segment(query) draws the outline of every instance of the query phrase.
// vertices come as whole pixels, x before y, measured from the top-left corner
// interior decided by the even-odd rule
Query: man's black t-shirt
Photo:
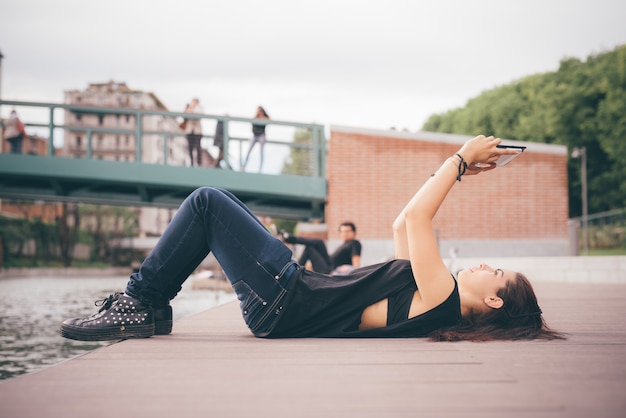
[[[346,241],[334,251],[332,255],[330,255],[332,266],[334,268],[344,265],[352,265],[352,257],[355,255],[361,256],[361,243],[357,240],[350,240]]]

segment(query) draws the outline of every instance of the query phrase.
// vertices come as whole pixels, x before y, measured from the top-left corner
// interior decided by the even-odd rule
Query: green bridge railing
[[[5,106],[20,110],[20,117],[25,109],[38,109],[37,115],[26,119],[22,118],[27,128],[43,128],[47,131],[48,147],[48,155],[55,156],[55,141],[61,138],[59,131],[81,131],[85,133],[87,139],[86,150],[86,158],[93,158],[93,135],[99,133],[132,135],[135,139],[136,161],[141,163],[144,137],[149,136],[159,136],[163,138],[164,158],[163,164],[167,164],[167,155],[166,148],[168,139],[185,135],[181,131],[145,130],[143,121],[145,116],[159,116],[165,119],[175,120],[180,119],[198,119],[202,121],[222,121],[224,125],[224,158],[227,167],[240,166],[240,161],[233,165],[230,159],[233,142],[238,147],[237,154],[241,157],[243,153],[243,145],[248,141],[249,137],[233,135],[230,128],[233,124],[253,124],[280,127],[294,128],[311,132],[311,143],[299,143],[289,142],[292,138],[282,138],[278,140],[273,140],[268,136],[267,145],[277,145],[295,149],[308,150],[311,158],[309,162],[310,171],[309,175],[315,177],[325,177],[326,144],[323,125],[271,120],[256,119],[205,114],[193,114],[155,110],[71,105],[65,104],[0,100],[0,107]],[[74,114],[103,116],[112,115],[123,115],[132,117],[135,121],[134,129],[111,128],[63,122],[63,115],[58,115],[59,111],[70,112]],[[212,139],[214,135],[206,134],[202,138]]]
[[[27,134],[47,140],[46,151],[37,156],[8,154],[0,154],[0,197],[41,196],[69,200],[104,201],[174,206],[185,193],[200,185],[210,185],[227,188],[251,205],[266,213],[280,213],[297,217],[321,217],[326,197],[326,142],[323,125],[206,114],[191,114],[161,110],[88,106],[8,100],[0,100],[1,116],[8,116],[9,111],[15,109],[26,127]],[[215,124],[222,120],[224,127],[224,159],[222,169],[183,166],[168,155],[172,140],[184,138],[184,133],[178,127],[178,122],[184,119],[201,119],[204,130],[203,142],[205,149],[216,151],[211,145]],[[266,125],[265,167],[261,173],[245,173],[241,171],[241,162],[246,153],[252,124]],[[132,138],[135,142],[133,159],[129,161],[108,161],[99,148],[98,136],[112,134]],[[79,150],[63,154],[63,143],[68,135],[75,135],[78,131],[85,139]],[[158,145],[150,144],[161,150],[159,161],[147,161],[143,153],[147,141],[158,141]],[[87,116],[96,116],[100,123],[86,123]],[[155,118],[162,122],[157,129],[146,127],[153,124]],[[131,123],[121,124],[111,123],[111,117]],[[247,169],[254,168],[251,162]]]

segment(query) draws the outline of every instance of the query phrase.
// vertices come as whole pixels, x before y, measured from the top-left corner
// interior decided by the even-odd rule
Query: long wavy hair
[[[487,312],[472,312],[464,317],[462,322],[458,325],[433,332],[429,337],[434,341],[456,341],[523,340],[540,339],[549,340],[566,338],[563,334],[549,328],[545,322],[534,291],[530,282],[522,273],[516,273],[516,280],[507,282],[504,288],[500,289],[496,294],[505,302],[500,309],[491,309]]]

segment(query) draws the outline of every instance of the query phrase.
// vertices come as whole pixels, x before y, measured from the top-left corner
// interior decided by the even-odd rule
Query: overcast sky
[[[461,107],[471,98],[484,91],[532,74],[557,70],[561,58],[572,57],[583,59],[626,43],[626,0],[394,0],[376,1],[318,0],[312,1],[284,0],[177,0],[109,0],[102,2],[79,0],[0,0],[0,50],[3,55],[1,94],[4,99],[62,102],[64,90],[85,89],[90,82],[123,81],[131,88],[155,93],[170,110],[181,110],[191,97],[199,97],[206,113],[253,117],[256,105],[263,105],[273,119],[385,129],[392,127],[417,131],[430,115]]]

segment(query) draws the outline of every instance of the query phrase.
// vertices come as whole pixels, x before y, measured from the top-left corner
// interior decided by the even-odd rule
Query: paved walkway
[[[352,340],[314,339],[263,340],[252,337],[243,324],[236,301],[175,323],[173,335],[116,343],[52,367],[0,383],[0,418],[84,417],[274,417],[471,417],[492,418],[513,417],[622,418],[626,416],[626,284],[543,283],[535,284],[545,316],[553,327],[570,334],[569,340],[548,342],[442,343],[405,339]]]

